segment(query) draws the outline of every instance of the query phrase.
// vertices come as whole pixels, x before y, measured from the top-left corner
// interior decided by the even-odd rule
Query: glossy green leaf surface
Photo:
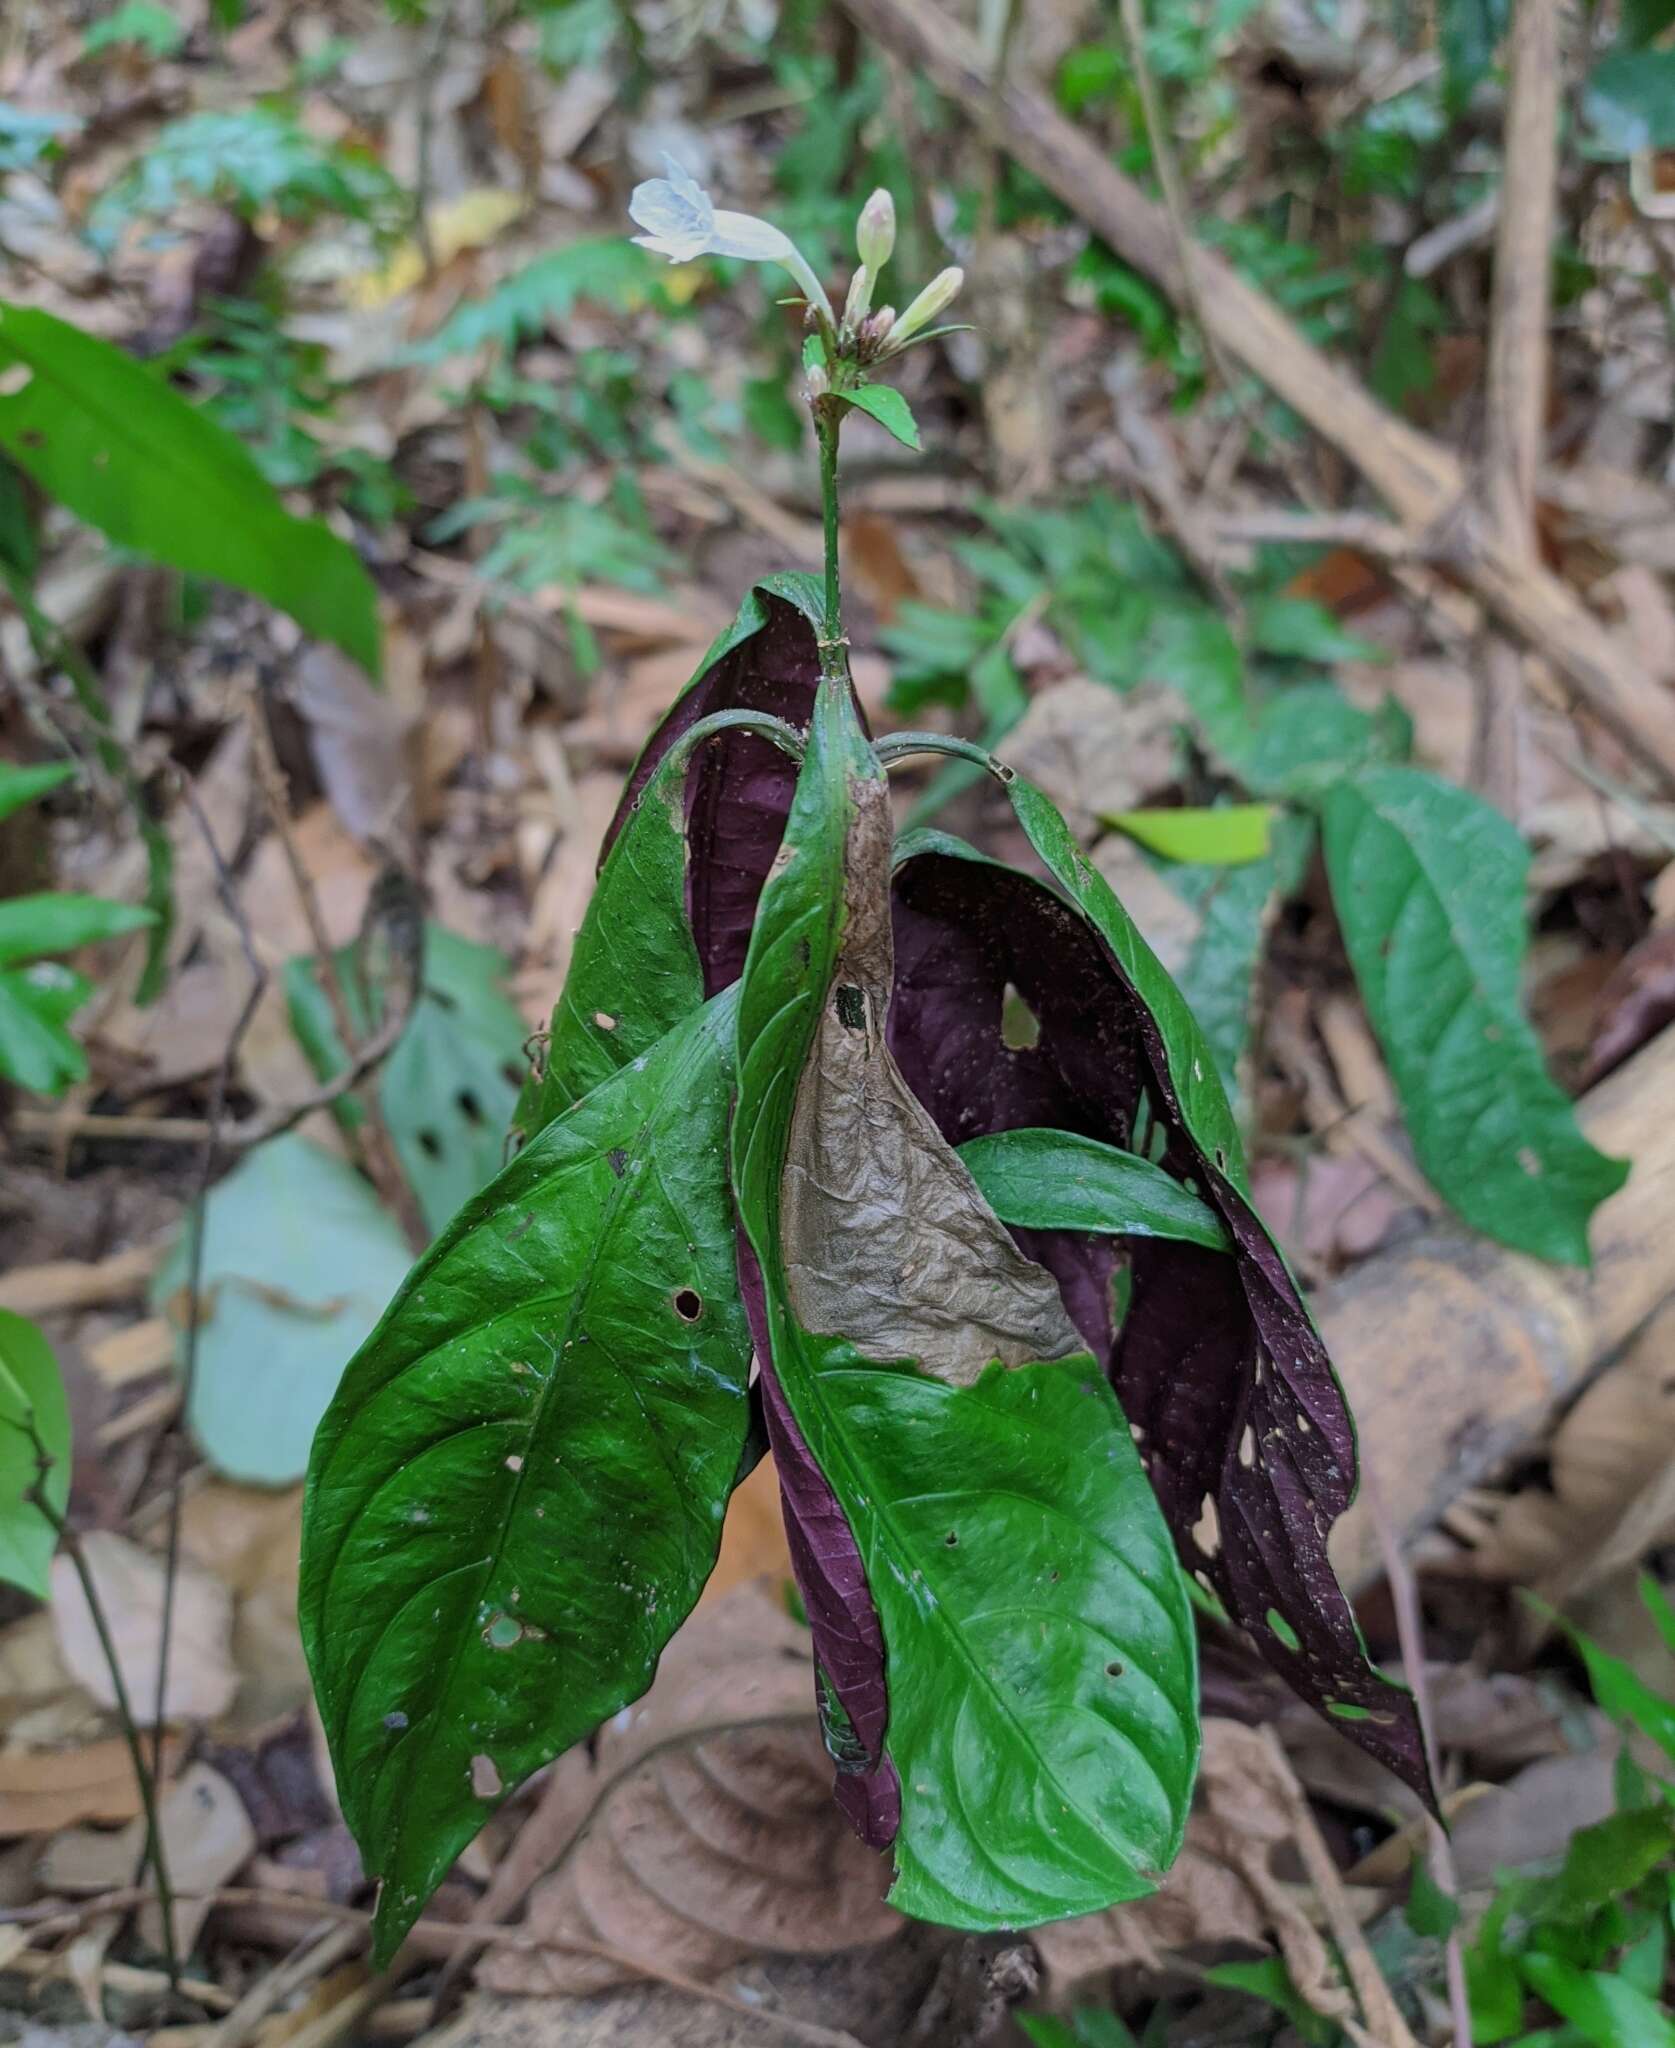
[[[49,1595],[49,1566],[57,1542],[53,1522],[29,1496],[37,1481],[38,1458],[34,1437],[51,1462],[42,1490],[55,1516],[65,1513],[71,1481],[71,1425],[66,1393],[54,1355],[43,1334],[32,1321],[0,1309],[0,1579],[44,1601]]]
[[[884,1746],[901,1784],[893,1903],[907,1913],[970,1929],[1018,1926],[1103,1907],[1150,1891],[1178,1849],[1197,1756],[1195,1639],[1173,1549],[1113,1395],[1085,1351],[949,1378],[923,1367],[948,1336],[904,1285],[890,1301],[924,1326],[918,1359],[867,1356],[840,1331],[812,1332],[797,1302],[816,1298],[805,1262],[842,1245],[798,1242],[798,1216],[821,1191],[818,1157],[787,1168],[830,1077],[810,1062],[842,1030],[874,1060],[878,988],[848,983],[866,930],[876,939],[888,853],[880,777],[841,689],[822,685],[781,856],[761,902],[739,1000],[739,1096],[732,1143],[740,1213],[763,1276],[772,1368],[812,1458],[837,1496],[859,1549],[886,1642],[889,1694]],[[960,1189],[945,1182],[925,1194],[957,1215]],[[864,1186],[869,1163],[863,1152],[842,1162]]]
[[[1675,2048],[1675,2025],[1658,2003],[1618,1975],[1603,1971],[1584,1970],[1553,1955],[1533,1954],[1519,1958],[1519,1966],[1532,1989],[1596,2048]]]
[[[959,1157],[1002,1222],[1024,1228],[1081,1230],[1100,1234],[1167,1237],[1227,1251],[1231,1241],[1219,1214],[1151,1161],[1094,1139],[1058,1130],[1025,1128],[973,1140],[959,1147]]]
[[[305,1505],[300,1619],[345,1811],[371,1875],[380,1878],[376,1949],[386,1958],[460,1850],[522,1780],[639,1694],[710,1571],[746,1431],[750,1343],[737,1294],[733,1208],[725,1168],[735,994],[725,993],[547,1127],[459,1216],[419,1263],[350,1367],[314,1442]]]
[[[1434,1186],[1469,1224],[1507,1245],[1548,1259],[1587,1264],[1587,1223],[1595,1207],[1624,1183],[1628,1165],[1599,1153],[1580,1133],[1571,1102],[1552,1079],[1520,1003],[1528,851],[1510,823],[1476,796],[1414,769],[1389,766],[1336,784],[1322,804],[1324,848],[1333,901],[1371,1023],[1385,1053],[1420,1164]]]
[[[120,544],[174,567],[221,580],[269,601],[318,638],[334,642],[376,678],[381,660],[375,586],[353,550],[320,522],[291,517],[242,445],[124,351],[42,311],[0,301],[0,446],[48,495]]]

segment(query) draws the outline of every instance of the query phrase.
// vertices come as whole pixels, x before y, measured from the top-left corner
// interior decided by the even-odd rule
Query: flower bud
[[[826,394],[830,385],[829,373],[822,364],[814,364],[809,366],[806,372],[806,389],[810,400],[818,399]]]
[[[863,357],[874,355],[883,348],[891,333],[895,318],[893,309],[886,307],[873,314],[862,323],[857,332],[857,341]]]
[[[874,271],[864,263],[855,273],[848,291],[844,308],[844,325],[853,332],[866,317],[869,309],[874,281]]]
[[[963,284],[963,270],[956,266],[944,269],[919,293],[896,322],[892,339],[899,345],[928,325],[951,303]]]
[[[859,216],[856,234],[857,249],[864,269],[876,273],[889,260],[895,242],[896,224],[893,200],[888,190],[879,187],[871,195]]]

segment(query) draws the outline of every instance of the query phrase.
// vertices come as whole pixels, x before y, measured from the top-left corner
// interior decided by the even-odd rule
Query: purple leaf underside
[[[1331,1526],[1353,1498],[1356,1464],[1354,1428],[1325,1350],[1280,1256],[1247,1202],[1184,1128],[1157,1028],[1098,935],[1041,882],[988,863],[932,851],[905,862],[895,882],[896,984],[888,1040],[905,1077],[951,1143],[1023,1126],[1054,1126],[1129,1148],[1142,1099],[1168,1136],[1160,1164],[1219,1208],[1236,1242],[1233,1259],[1183,1242],[1130,1240],[1131,1300],[1114,1340],[1111,1283],[1120,1255],[1115,1243],[1064,1232],[1017,1232],[1024,1250],[1054,1273],[1079,1332],[1108,1367],[1185,1564],[1213,1587],[1271,1665],[1301,1696],[1429,1801],[1433,1796],[1413,1699],[1371,1667],[1326,1551]],[[1040,1026],[1034,1046],[1009,1049],[1001,1033],[1007,988],[1021,996]]]

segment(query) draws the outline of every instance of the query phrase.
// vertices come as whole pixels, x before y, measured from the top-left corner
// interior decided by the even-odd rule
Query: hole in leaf
[[[29,365],[16,361],[0,374],[0,397],[12,397],[22,392],[33,379],[34,371]]]
[[[1253,1468],[1255,1463],[1256,1442],[1254,1428],[1248,1422],[1241,1435],[1238,1448],[1238,1457],[1240,1465],[1247,1469]]]
[[[499,1771],[492,1758],[483,1753],[472,1757],[470,1765],[470,1778],[473,1795],[481,1799],[490,1799],[498,1796],[504,1788]]]
[[[848,1029],[861,1030],[866,1027],[866,1009],[865,998],[861,990],[853,985],[843,985],[836,990],[836,1008],[840,1022]]]
[[[409,1717],[405,1712],[398,1710],[392,1710],[383,1717],[383,1727],[392,1732],[398,1732],[405,1729],[409,1724]]]
[[[461,1114],[470,1125],[477,1126],[485,1122],[485,1113],[476,1095],[470,1089],[461,1089],[456,1096],[456,1104]]]
[[[484,1632],[484,1639],[491,1649],[508,1649],[519,1641],[523,1633],[522,1624],[514,1617],[504,1612],[499,1612],[492,1618]]]
[[[1032,1050],[1040,1040],[1040,1022],[1035,1012],[1013,983],[1008,982],[1003,989],[1001,1023],[1002,1044],[1010,1051]]]
[[[676,1293],[673,1299],[673,1304],[677,1314],[686,1322],[696,1322],[703,1312],[703,1302],[701,1296],[692,1288],[683,1288]]]
[[[1119,1678],[1124,1675],[1124,1666],[1118,1661],[1107,1662],[1105,1669],[1107,1677]]]
[[[958,1536],[956,1531],[950,1531],[945,1538],[945,1544],[949,1547],[956,1547],[958,1543]]]
[[[424,1129],[417,1132],[417,1144],[428,1159],[437,1160],[441,1158],[443,1149],[439,1135],[434,1130]]]
[[[1357,1722],[1370,1720],[1374,1718],[1369,1709],[1350,1702],[1332,1700],[1327,1702],[1327,1712],[1333,1717],[1341,1720]]]
[[[1221,1536],[1218,1511],[1213,1496],[1206,1492],[1202,1499],[1200,1515],[1192,1530],[1192,1536],[1202,1555],[1212,1558],[1219,1554],[1221,1546]]]
[[[1293,1652],[1300,1651],[1300,1640],[1294,1628],[1277,1609],[1270,1607],[1265,1614],[1266,1623],[1272,1632],[1286,1648]]]
[[[596,1012],[593,1020],[597,1028],[603,1031],[610,1032],[616,1030],[618,1023],[618,1019],[602,1010]]]

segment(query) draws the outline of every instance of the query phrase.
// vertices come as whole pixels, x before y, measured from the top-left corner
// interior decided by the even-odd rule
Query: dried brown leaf
[[[1122,693],[1085,677],[1073,677],[1050,686],[1035,697],[1020,724],[1005,738],[1004,755],[1007,763],[1053,798],[1080,839],[1092,836],[1098,816],[1137,808],[1177,781],[1181,732],[1188,722],[1185,705],[1174,691],[1153,683]]]
[[[112,1736],[73,1750],[57,1751],[11,1746],[0,1752],[0,1838],[55,1833],[83,1822],[111,1824],[131,1820],[141,1812],[141,1802],[126,1740]],[[172,1735],[165,1741],[164,1776],[172,1774],[183,1744]]]
[[[82,1539],[85,1558],[107,1618],[135,1718],[149,1725],[154,1713],[165,1576],[164,1559],[119,1535],[97,1530]],[[233,1609],[227,1585],[200,1566],[183,1562],[176,1577],[164,1719],[210,1721],[230,1707],[240,1681],[229,1648]],[[115,1692],[80,1582],[68,1559],[60,1553],[51,1566],[52,1611],[64,1660],[76,1678],[104,1706],[115,1707]]]
[[[863,1355],[882,1360],[917,1359],[922,1369],[953,1384],[972,1384],[995,1357],[1009,1364],[1067,1356],[1082,1348],[1051,1275],[1022,1255],[903,1078],[883,1038],[894,970],[888,887],[891,824],[887,786],[880,779],[854,785],[856,816],[846,853],[848,916],[834,975],[836,1001],[822,1008],[819,1034],[797,1089],[782,1186],[781,1223],[791,1304],[805,1330],[847,1338]]]
[[[754,1953],[825,1954],[887,1940],[902,1923],[883,1903],[889,1864],[861,1845],[830,1797],[831,1766],[814,1723],[807,1632],[788,1615],[779,1587],[758,1581],[707,1607],[675,1637],[651,1691],[599,1731],[592,1755],[580,1748],[563,1757],[511,1860],[519,1868],[553,1868],[529,1897],[528,1929],[544,1938],[606,1944],[647,1964],[702,1977]],[[503,1950],[494,1952],[479,1969],[480,1982],[499,1991],[584,1993],[631,1980],[634,1972],[589,1954]],[[498,1882],[491,1901],[513,1888]]]

